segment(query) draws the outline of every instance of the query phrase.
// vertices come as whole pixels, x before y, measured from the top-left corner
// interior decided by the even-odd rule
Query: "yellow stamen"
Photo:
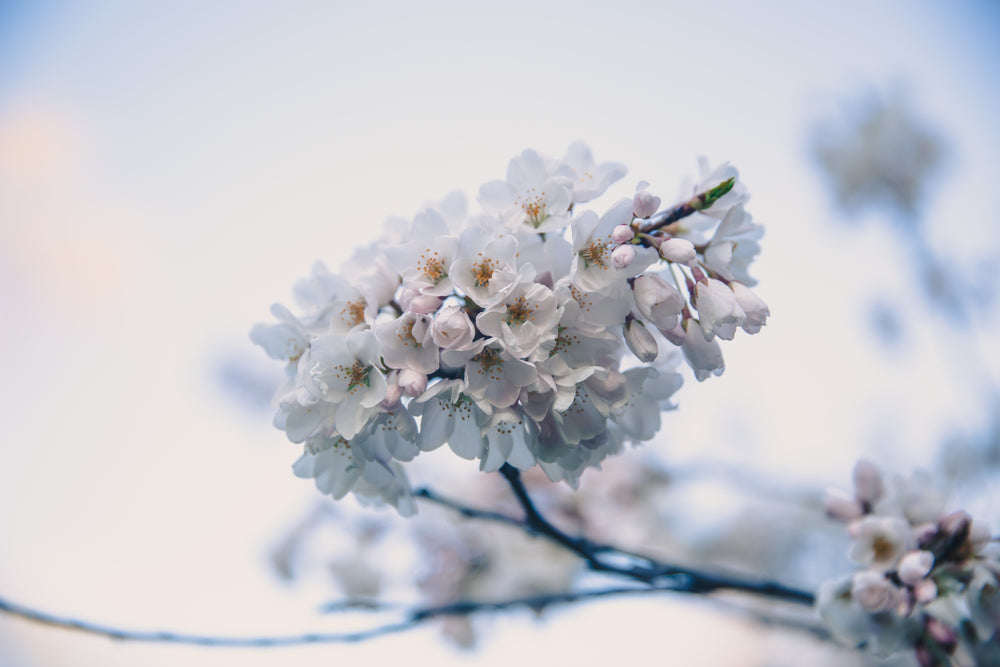
[[[527,302],[526,298],[522,295],[517,297],[512,304],[508,304],[506,321],[508,325],[515,324],[523,324],[528,320],[533,320],[532,312],[537,308]]]

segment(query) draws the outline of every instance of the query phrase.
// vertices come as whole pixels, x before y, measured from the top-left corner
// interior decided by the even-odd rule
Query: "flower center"
[[[516,297],[513,303],[507,305],[507,312],[506,321],[508,325],[517,324],[524,324],[528,319],[533,319],[532,312],[537,308],[529,303],[523,295]]]
[[[572,298],[579,304],[580,308],[583,312],[589,313],[593,306],[593,301],[588,294],[584,292],[576,286],[571,284],[569,287]]]
[[[342,456],[348,456],[350,453],[350,444],[342,437],[338,435],[337,437],[332,439],[326,438],[306,441],[306,448],[310,454],[315,455],[328,450],[333,450],[333,453]]]
[[[573,345],[579,342],[579,337],[571,334],[567,334],[567,328],[563,326],[558,326],[557,331],[557,337],[550,354],[554,355],[555,354],[569,350]]]
[[[421,255],[421,261],[418,266],[427,280],[433,284],[437,284],[442,279],[447,276],[443,261],[437,252],[432,253],[429,248],[425,250],[427,254]]]
[[[342,309],[340,313],[343,319],[352,327],[360,324],[364,322],[365,302],[362,300],[352,302],[348,302],[346,306]]]
[[[398,335],[399,340],[405,345],[418,345],[417,341],[413,335],[412,330],[416,321],[412,319],[404,322],[400,327]]]
[[[480,373],[490,373],[496,369],[502,368],[503,361],[501,358],[499,350],[494,348],[486,348],[472,359],[481,364]]]
[[[586,264],[595,264],[603,268],[607,268],[608,248],[608,243],[594,240],[588,243],[580,252],[581,257],[584,259]]]
[[[366,387],[370,386],[369,374],[371,367],[363,365],[360,361],[356,361],[354,365],[349,367],[343,365],[338,367],[339,377],[347,379],[347,391],[352,392],[362,385]]]
[[[473,266],[473,284],[477,287],[487,287],[495,270],[495,259],[486,258]]]
[[[893,555],[895,551],[895,546],[892,541],[883,536],[879,535],[873,541],[873,550],[876,560],[881,561],[889,560]]]
[[[540,195],[535,193],[534,189],[531,189],[529,195],[521,201],[521,205],[528,218],[528,222],[537,228],[548,216],[544,199],[545,192],[543,191]]]

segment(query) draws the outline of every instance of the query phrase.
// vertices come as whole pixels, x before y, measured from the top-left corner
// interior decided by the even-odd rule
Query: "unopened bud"
[[[742,327],[744,331],[750,334],[757,334],[764,325],[769,315],[769,309],[765,302],[744,284],[734,281],[729,283],[739,305],[746,315]]]
[[[658,354],[658,346],[656,340],[643,323],[635,319],[631,319],[625,324],[624,331],[624,337],[630,351],[641,361],[645,363],[649,363],[655,360]]]
[[[936,583],[931,579],[923,579],[914,585],[914,596],[917,602],[926,604],[936,599],[938,591]]]
[[[851,595],[866,612],[875,613],[887,611],[895,607],[899,600],[898,590],[882,573],[869,570],[854,574],[851,591]]]
[[[930,551],[912,551],[906,554],[901,560],[897,569],[897,573],[901,581],[909,585],[915,585],[926,577],[931,570],[934,564],[934,556]]]
[[[402,392],[397,380],[398,375],[398,371],[392,371],[387,378],[387,383],[386,394],[381,403],[382,407],[391,410],[399,406]]]
[[[862,458],[856,463],[853,475],[856,494],[858,501],[868,506],[872,506],[880,500],[885,492],[881,474],[878,469],[872,462]]]
[[[660,328],[659,331],[668,341],[678,346],[682,345],[686,337],[686,332],[681,322],[674,327],[669,329]]]
[[[672,238],[664,240],[660,245],[659,250],[660,254],[665,260],[679,264],[691,266],[696,262],[697,254],[695,247],[689,240],[678,238]]]
[[[475,328],[467,314],[462,308],[456,305],[447,305],[436,314],[430,328],[432,340],[439,347],[445,349],[463,349],[471,344],[475,335]]]
[[[700,382],[713,375],[717,376],[723,374],[725,366],[721,348],[717,340],[709,340],[703,333],[701,327],[692,325],[693,320],[685,320],[685,338],[681,346],[684,357],[694,372],[696,379]]]
[[[678,324],[682,310],[685,304],[683,296],[673,287],[654,274],[642,274],[633,283],[633,290],[637,311],[641,314],[643,319],[650,322],[658,328],[672,329]]]
[[[404,369],[399,372],[398,379],[399,386],[403,394],[412,397],[420,396],[426,389],[428,381],[427,375],[408,369]]]
[[[616,269],[624,269],[628,267],[636,257],[636,252],[634,246],[630,245],[619,245],[612,253],[612,261]]]
[[[438,310],[443,300],[442,297],[423,294],[420,294],[411,299],[408,306],[408,311],[419,314],[431,314]]]
[[[833,519],[843,521],[850,521],[861,517],[864,513],[861,504],[853,498],[850,498],[837,491],[832,491],[826,495],[824,504],[826,515]]]
[[[400,292],[397,298],[398,303],[404,312],[409,310],[409,306],[412,299],[420,295],[419,289],[412,287],[404,287]]]
[[[613,241],[618,244],[622,244],[631,241],[634,237],[634,230],[628,225],[622,224],[614,227],[611,236]]]
[[[926,618],[926,628],[928,635],[946,650],[953,648],[957,642],[957,634],[955,630],[949,627],[939,620],[929,615]]]
[[[659,208],[661,203],[661,199],[653,195],[646,190],[640,190],[634,195],[633,206],[633,213],[637,218],[646,219],[652,216]]]

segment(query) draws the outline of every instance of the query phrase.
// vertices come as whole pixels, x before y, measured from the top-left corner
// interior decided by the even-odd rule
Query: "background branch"
[[[239,648],[268,648],[319,643],[354,643],[382,636],[411,630],[430,620],[451,616],[469,616],[480,613],[504,611],[517,608],[526,608],[538,613],[550,607],[603,598],[645,595],[683,590],[684,581],[680,578],[663,580],[657,585],[638,587],[620,586],[571,592],[543,594],[496,601],[462,600],[438,606],[414,607],[404,613],[404,620],[384,624],[360,631],[345,633],[326,633],[318,632],[293,635],[246,637],[232,637],[163,631],[130,630],[44,612],[0,598],[0,611],[30,621],[65,630],[72,630],[119,640],[154,643],[172,643],[203,646]],[[379,605],[377,609],[388,608]]]
[[[776,582],[747,579],[729,575],[711,574],[661,562],[655,559],[581,537],[573,537],[560,530],[541,515],[530,498],[517,469],[505,463],[499,471],[508,483],[525,513],[524,519],[520,520],[498,513],[467,507],[456,501],[444,498],[427,488],[418,489],[416,496],[456,511],[467,517],[498,522],[517,527],[532,534],[543,537],[576,554],[585,561],[591,570],[622,576],[651,586],[665,577],[679,578],[683,583],[671,590],[689,593],[709,593],[721,590],[731,590],[803,605],[813,605],[816,599],[811,592],[795,589]]]

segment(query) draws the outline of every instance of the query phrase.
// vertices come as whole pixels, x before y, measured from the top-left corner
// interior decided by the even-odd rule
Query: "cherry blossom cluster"
[[[586,145],[575,143],[560,160],[527,150],[509,162],[506,179],[485,183],[478,192],[481,211],[471,215],[459,193],[427,207],[411,220],[389,220],[379,240],[359,250],[335,274],[319,263],[295,288],[297,313],[277,303],[271,310],[278,323],[255,325],[250,336],[269,356],[287,362],[287,380],[274,397],[275,425],[305,448],[293,471],[336,499],[348,493],[387,501],[405,515],[416,511],[402,463],[447,443],[454,453],[492,472],[507,464],[523,471],[537,465],[551,479],[576,484],[582,471],[621,449],[624,443],[650,440],[660,428],[660,415],[682,382],[675,365],[682,355],[699,381],[722,373],[724,365],[719,339],[731,340],[738,329],[758,333],[769,313],[766,304],[751,291],[748,270],[763,230],[744,209],[748,194],[733,166],[701,167],[701,180],[685,191],[677,205],[660,211],[661,199],[640,182],[633,197],[620,200],[602,214],[581,208],[626,174],[618,163],[596,163]]]
[[[895,493],[889,494],[878,468],[863,459],[854,467],[854,495],[831,492],[826,500],[827,515],[845,523],[853,540],[850,557],[866,568],[842,579],[826,582],[820,589],[817,604],[826,624],[838,639],[854,646],[865,644],[883,656],[904,649],[914,649],[919,665],[983,665],[984,651],[1000,656],[1000,550],[987,528],[963,511],[946,513],[944,499],[924,473],[896,480]]]

